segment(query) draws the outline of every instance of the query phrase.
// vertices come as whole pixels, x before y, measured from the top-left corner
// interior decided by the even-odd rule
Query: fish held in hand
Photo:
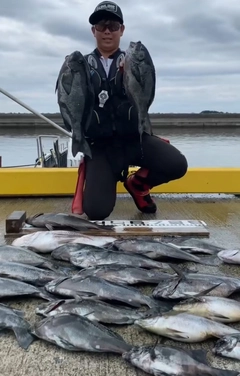
[[[92,156],[90,147],[85,137],[85,133],[89,126],[94,106],[95,96],[91,80],[89,65],[83,55],[78,51],[74,51],[73,53],[67,56],[59,73],[56,85],[56,89],[58,98],[58,102],[60,110],[66,129],[72,132],[72,153],[74,157],[80,152],[91,158]]]
[[[167,337],[176,341],[191,343],[201,342],[209,338],[214,337],[219,338],[225,335],[229,334],[240,333],[240,331],[230,327],[224,324],[213,321],[206,318],[186,313],[185,312],[181,313],[172,311],[160,315],[156,315],[151,317],[138,320],[135,321],[135,324],[149,331],[159,335]]]
[[[89,244],[99,246],[103,246],[116,240],[116,238],[108,236],[96,236],[84,235],[79,232],[75,231],[55,230],[53,231],[36,231],[35,233],[27,234],[13,240],[12,245],[20,247],[30,247],[37,252],[42,253],[50,253],[58,247],[65,244],[70,243],[76,243]]]
[[[181,302],[173,306],[172,310],[179,312],[186,312],[211,319],[212,320],[225,323],[231,323],[240,321],[240,303],[234,299],[224,298],[212,296],[201,296],[197,297],[194,297]]]
[[[0,304],[0,329],[9,329],[13,331],[16,337],[18,343],[20,347],[26,350],[27,350],[30,345],[34,340],[34,338],[31,333],[30,326],[30,324],[24,319],[24,315],[23,311],[13,309],[3,304]]]
[[[96,230],[112,230],[114,226],[109,226],[99,225],[95,223],[82,218],[75,214],[57,213],[40,213],[33,215],[26,218],[25,222],[30,225],[41,228],[46,228],[51,231],[55,229],[70,229],[79,231]]]
[[[85,317],[76,315],[71,313],[63,313],[48,317],[37,323],[35,325],[32,331],[35,336],[54,344],[68,351],[81,351],[113,353],[121,354],[125,351],[128,351],[133,347],[126,343],[122,337],[108,328],[96,322],[91,321]]]
[[[149,52],[145,46],[139,41],[137,42],[130,42],[129,46],[126,51],[124,62],[123,78],[123,82],[126,94],[131,103],[133,104],[137,111],[138,115],[138,126],[141,142],[143,131],[151,135],[152,133],[152,129],[148,111],[155,97],[156,77],[155,68]]]
[[[240,360],[240,334],[229,334],[231,335],[224,336],[216,341],[215,345],[212,350],[215,355],[218,355],[224,357]]]
[[[202,350],[186,350],[174,347],[160,346],[161,345],[152,346],[144,345],[142,346],[135,346],[128,352],[124,352],[122,355],[123,359],[127,361],[133,365],[149,374],[156,376],[239,376],[238,371],[223,370],[210,367],[208,364],[207,359],[206,352]]]

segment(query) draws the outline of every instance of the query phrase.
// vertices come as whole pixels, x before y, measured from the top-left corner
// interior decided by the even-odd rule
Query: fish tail
[[[149,297],[147,297],[146,305],[150,308],[150,312],[160,313],[169,311],[172,308],[173,304],[174,303],[170,303],[167,301],[159,301],[153,298]]]
[[[90,147],[88,143],[84,137],[84,135],[82,139],[79,140],[73,133],[72,146],[72,154],[74,158],[78,153],[79,152],[83,153],[83,154],[92,158],[92,153]]]
[[[36,296],[37,296],[45,300],[50,301],[55,301],[56,298],[53,295],[46,291],[44,287],[43,288],[39,287],[39,292],[37,292]]]
[[[145,119],[144,117],[142,127],[143,131],[144,131],[149,134],[152,135],[152,126],[149,115],[147,112]]]
[[[27,350],[30,345],[34,340],[35,339],[33,335],[25,328],[18,327],[14,327],[13,330],[15,334],[17,341],[20,347],[26,350]]]

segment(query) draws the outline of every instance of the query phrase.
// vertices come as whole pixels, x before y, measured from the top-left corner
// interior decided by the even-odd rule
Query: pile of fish
[[[205,351],[196,350],[192,351],[161,344],[163,338],[186,343],[199,343],[211,338],[215,341],[211,352],[217,356],[228,357],[240,362],[240,331],[231,326],[240,321],[240,303],[231,296],[240,290],[240,278],[219,274],[204,274],[196,270],[197,265],[217,266],[225,262],[237,262],[238,250],[227,250],[211,244],[207,241],[183,237],[157,239],[153,238],[120,239],[115,236],[102,236],[101,229],[97,224],[99,235],[82,235],[76,228],[92,229],[95,224],[76,217],[68,219],[63,215],[47,215],[42,214],[27,218],[27,223],[34,226],[56,229],[47,231],[41,230],[17,238],[9,245],[0,245],[0,298],[32,297],[45,299],[36,307],[36,320],[32,326],[24,317],[24,312],[15,310],[4,304],[0,304],[0,328],[13,330],[20,347],[26,349],[37,339],[44,340],[69,351],[86,351],[118,354],[133,366],[153,375],[185,376],[183,375],[239,376],[240,372],[213,368],[208,364]],[[108,326],[113,325],[131,325],[135,331],[141,328],[158,336],[160,341],[151,345],[132,345]],[[151,287],[151,293],[143,293],[142,286]],[[68,231],[61,225],[63,218],[67,222]],[[187,268],[185,263],[191,263]]]

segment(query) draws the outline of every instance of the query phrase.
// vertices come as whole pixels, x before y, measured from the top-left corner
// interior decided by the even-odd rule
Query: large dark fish
[[[94,245],[77,243],[68,243],[58,247],[51,252],[51,255],[54,259],[59,260],[66,261],[70,261],[70,259],[71,255],[80,251],[84,249],[96,251],[96,250],[100,250],[103,251],[104,249],[103,247],[99,247]]]
[[[50,281],[59,277],[63,275],[62,273],[58,273],[42,269],[32,266],[19,263],[9,262],[0,262],[0,277],[5,277],[13,279],[31,284],[37,286],[43,286]]]
[[[26,248],[19,246],[7,245],[3,245],[1,246],[0,247],[0,262],[12,262],[25,264],[33,266],[51,270],[55,271],[58,270],[56,265],[51,261],[36,253]]]
[[[130,101],[136,108],[138,115],[138,126],[141,142],[143,132],[150,134],[152,134],[152,130],[148,111],[155,97],[156,77],[155,68],[151,57],[146,47],[139,41],[136,43],[131,41],[126,52],[124,64],[123,82],[126,94]]]
[[[151,259],[145,256],[137,254],[126,252],[112,251],[107,249],[102,251],[98,250],[96,251],[84,249],[77,252],[70,254],[70,262],[74,265],[83,268],[94,266],[115,264],[119,264],[129,266],[134,266],[146,268],[150,269],[155,268],[166,270],[170,270],[168,265]]]
[[[37,337],[47,341],[67,350],[72,351],[106,352],[122,354],[124,351],[128,351],[133,347],[126,343],[122,337],[108,328],[96,322],[91,321],[85,317],[76,315],[71,313],[64,313],[48,317],[37,323],[35,325],[32,332]]]
[[[96,299],[83,297],[82,299],[74,300],[76,299],[59,300],[52,302],[47,303],[43,303],[37,307],[36,314],[46,316],[44,317],[53,316],[60,313],[73,313],[77,315],[86,317],[92,321],[97,321],[106,324],[115,324],[119,325],[128,324],[133,324],[135,320],[145,317],[147,313],[138,311],[129,307],[119,306],[113,305]],[[149,314],[151,311],[149,309]]]
[[[56,294],[67,297],[72,297],[78,299],[79,296],[93,296],[101,300],[119,302],[138,308],[142,305],[146,305],[151,308],[161,307],[161,305],[150,297],[143,294],[137,289],[123,285],[116,284],[94,276],[83,278],[77,276],[70,278],[61,278],[52,281],[45,285],[45,289],[52,294]],[[162,304],[165,305],[165,302]]]
[[[192,237],[180,236],[172,239],[167,239],[165,240],[163,237],[163,241],[167,241],[167,242],[170,246],[172,244],[179,247],[182,250],[195,254],[203,254],[216,255],[221,251],[225,249],[224,247],[210,243],[209,241],[196,238]]]
[[[70,229],[80,231],[84,231],[93,229],[96,230],[112,230],[113,226],[105,226],[97,224],[87,220],[80,217],[75,214],[57,213],[38,213],[28,217],[25,221],[26,223],[35,227],[46,228],[50,231],[56,229]]]
[[[38,297],[47,300],[53,300],[53,298],[45,292],[41,290],[41,289],[27,283],[7,278],[0,278],[0,298],[13,297],[20,297],[27,296]]]
[[[84,56],[78,51],[75,51],[66,57],[58,77],[56,85],[56,89],[58,97],[58,102],[65,127],[68,131],[72,131],[72,153],[74,158],[78,152],[80,152],[87,156],[92,157],[91,151],[89,145],[86,140],[84,135],[90,123],[93,111],[95,99],[94,91],[91,83],[90,68]]]
[[[3,304],[0,304],[0,329],[9,329],[13,331],[16,337],[19,346],[25,349],[28,349],[29,345],[34,341],[34,337],[31,334],[30,328],[30,324],[24,319],[24,315],[23,311],[13,309]]]
[[[144,345],[142,346],[135,346],[128,352],[123,353],[122,356],[128,362],[149,374],[156,376],[240,376],[238,371],[225,370],[213,368],[208,365],[206,352],[202,350],[186,350],[175,347],[170,347],[157,345],[155,346]]]
[[[215,345],[212,350],[215,355],[217,355],[229,358],[236,359],[240,361],[240,333],[238,334],[232,334],[224,336],[216,341]]]
[[[113,265],[104,265],[96,267],[90,267],[86,269],[82,269],[77,275],[83,278],[90,276],[95,276],[100,277],[111,282],[130,285],[141,284],[145,283],[148,284],[158,284],[160,279],[168,278],[172,278],[172,274],[164,273],[161,271],[152,269],[148,270],[144,268],[123,265],[121,264],[115,264],[117,265],[111,264]]]
[[[113,243],[113,246],[122,251],[127,252],[132,252],[141,254],[153,259],[161,261],[179,261],[177,262],[185,261],[205,264],[206,262],[198,257],[187,252],[181,250],[180,247],[163,242],[135,240],[118,240]]]
[[[228,276],[223,276],[215,274],[187,273],[180,271],[177,267],[172,265],[172,267],[178,275],[168,279],[164,279],[160,281],[158,287],[157,285],[152,294],[154,298],[182,299],[203,295],[207,295],[223,297],[228,297],[233,293],[240,290],[240,279]]]

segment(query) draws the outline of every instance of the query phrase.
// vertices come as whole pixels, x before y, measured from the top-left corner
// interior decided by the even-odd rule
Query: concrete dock
[[[79,376],[105,376],[109,375],[120,376],[144,376],[145,374],[129,365],[119,356],[108,354],[72,353],[40,340],[36,340],[26,351],[19,347],[12,332],[4,333],[0,337],[0,376]],[[156,216],[145,216],[139,213],[129,196],[122,196],[118,198],[115,209],[110,219],[192,219],[203,220],[207,225],[210,232],[210,241],[219,245],[235,249],[240,248],[240,233],[239,229],[240,213],[240,200],[234,196],[218,195],[206,196],[163,195],[155,197],[159,210]],[[71,198],[34,198],[24,199],[10,198],[1,200],[0,222],[1,238],[1,243],[11,243],[11,239],[4,239],[5,228],[5,220],[8,215],[15,210],[25,210],[28,215],[44,212],[71,212]],[[164,344],[186,348],[206,349],[209,361],[216,368],[235,370],[240,370],[240,363],[236,361],[218,357],[214,357],[211,353],[214,341],[210,340],[194,345],[185,344],[164,339]],[[126,326],[119,328],[112,328],[117,332],[122,335],[128,343],[138,345],[145,344],[155,344],[158,337],[132,326]],[[32,323],[41,318],[35,315],[35,308],[44,301],[40,299],[23,299],[19,298],[3,301],[7,304],[24,311],[27,319]],[[240,266],[224,265],[217,267],[197,265],[197,270],[209,273],[218,273],[218,269],[226,274],[240,278]],[[240,329],[240,325],[233,324],[233,327]],[[234,297],[239,300],[239,294]]]

